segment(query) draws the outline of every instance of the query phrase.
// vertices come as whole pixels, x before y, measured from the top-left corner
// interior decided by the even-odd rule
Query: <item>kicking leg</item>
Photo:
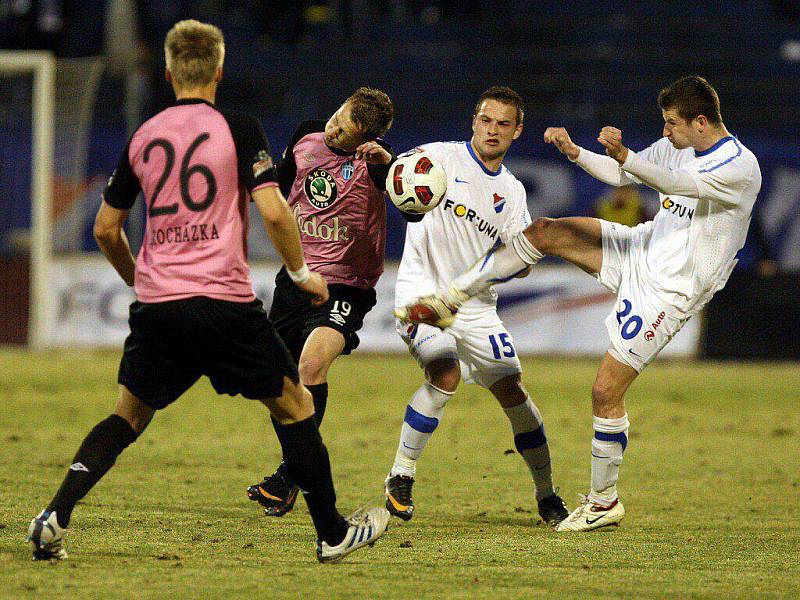
[[[592,442],[592,469],[591,490],[584,503],[573,512],[559,527],[558,531],[584,531],[612,525],[618,525],[624,515],[624,508],[619,501],[616,488],[619,470],[628,441],[628,431],[629,425],[624,402],[624,394],[638,375],[634,368],[618,361],[607,353],[602,362],[592,389],[593,419],[594,436]]]
[[[551,460],[549,447],[545,434],[543,421],[539,411],[522,384],[520,374],[503,377],[489,388],[505,412],[511,424],[516,449],[525,461],[534,480],[536,497],[540,516],[549,525],[554,526],[567,517],[568,513],[563,501],[553,488]]]
[[[451,358],[441,358],[430,362],[425,368],[427,381],[417,390],[407,408],[401,431],[400,441],[393,466],[385,482],[386,506],[392,514],[404,520],[409,520],[413,517],[414,504],[411,494],[416,468],[416,463],[440,421],[446,404],[457,388],[461,375],[458,361]]]
[[[525,273],[526,269],[535,264],[545,255],[557,256],[571,262],[585,271],[592,274],[600,272],[603,257],[601,224],[598,219],[582,217],[571,217],[558,219],[540,218],[522,232],[513,237],[508,244],[492,249],[474,265],[451,283],[447,290],[435,295],[423,298],[415,303],[395,311],[396,316],[403,321],[428,323],[443,328],[451,324],[453,316],[465,301],[490,287]]]
[[[155,411],[135,396],[125,386],[120,386],[121,393],[114,413],[96,425],[89,433],[80,446],[58,491],[45,510],[32,521],[29,530],[29,540],[34,544],[34,559],[65,558],[66,552],[63,547],[64,531],[69,523],[74,507],[111,468],[121,452],[137,439],[138,435],[146,428]]]

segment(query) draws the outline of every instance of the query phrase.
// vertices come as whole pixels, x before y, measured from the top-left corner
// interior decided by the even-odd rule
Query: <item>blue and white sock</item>
[[[514,435],[515,447],[526,463],[534,480],[537,500],[550,496],[554,493],[552,481],[552,471],[550,453],[540,412],[529,396],[524,403],[504,410],[511,424]]]
[[[623,461],[623,454],[627,446],[628,440],[629,421],[626,414],[622,417],[614,419],[607,419],[595,416],[593,418],[594,436],[592,442],[592,479],[589,499],[594,503],[606,506],[612,505],[618,498],[616,487],[619,472],[619,468]]]
[[[478,262],[452,282],[454,287],[472,297],[487,289],[494,284],[504,282],[516,276],[529,267],[537,263],[544,256],[530,242],[523,232],[519,232],[505,245],[490,249]]]
[[[393,466],[390,473],[391,476],[400,475],[414,477],[416,469],[416,463],[430,438],[437,427],[443,414],[446,403],[452,397],[453,393],[444,391],[426,382],[415,393],[407,408],[401,431],[400,441]]]

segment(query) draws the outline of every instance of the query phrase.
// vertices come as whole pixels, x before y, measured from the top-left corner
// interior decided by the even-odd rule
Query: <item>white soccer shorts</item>
[[[458,314],[453,325],[443,331],[435,327],[423,324],[410,325],[397,320],[397,331],[408,346],[411,354],[423,369],[434,360],[446,358],[458,360],[460,364],[462,379],[465,383],[475,383],[487,389],[502,378],[521,373],[521,365],[510,333],[508,332],[494,309],[489,309],[478,314],[462,315]]]
[[[614,309],[605,321],[611,342],[608,352],[615,359],[634,368],[637,372],[641,372],[658,354],[689,319],[674,317],[672,307],[659,298],[651,288],[642,273],[646,267],[644,247],[652,226],[652,221],[633,227],[600,220],[602,230],[603,262],[601,272],[596,276],[600,283],[618,295]]]

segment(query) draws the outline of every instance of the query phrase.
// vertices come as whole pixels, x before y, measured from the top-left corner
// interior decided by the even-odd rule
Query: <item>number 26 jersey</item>
[[[248,202],[250,193],[264,186],[277,186],[268,142],[258,121],[246,114],[221,110],[202,99],[183,99],[146,121],[133,135],[103,193],[104,202],[115,208],[126,210],[132,207],[139,192],[143,192],[147,216],[145,235],[136,261],[135,289],[138,300],[145,302],[161,302],[201,296],[236,302],[247,302],[255,299],[247,261]]]

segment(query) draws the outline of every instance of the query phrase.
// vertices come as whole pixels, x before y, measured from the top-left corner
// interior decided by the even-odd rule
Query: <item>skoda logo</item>
[[[324,209],[331,205],[337,198],[337,187],[333,176],[324,169],[314,169],[306,176],[304,184],[304,191],[310,203],[315,207],[319,209]]]

